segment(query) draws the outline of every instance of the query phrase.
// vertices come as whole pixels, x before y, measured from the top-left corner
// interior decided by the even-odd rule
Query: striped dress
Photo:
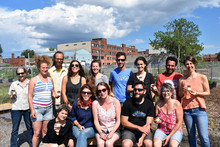
[[[33,101],[33,106],[38,107],[47,107],[51,105],[52,105],[52,96],[51,92],[52,94],[53,85],[49,78],[48,77],[48,81],[47,83],[43,83],[37,75],[37,82],[34,88]]]

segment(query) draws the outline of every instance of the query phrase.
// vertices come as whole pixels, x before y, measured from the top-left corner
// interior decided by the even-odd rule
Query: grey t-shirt
[[[107,83],[108,85],[109,83],[109,81],[107,76],[106,75],[102,75],[102,77],[97,79],[96,80],[95,82],[97,87],[98,83],[103,82]]]

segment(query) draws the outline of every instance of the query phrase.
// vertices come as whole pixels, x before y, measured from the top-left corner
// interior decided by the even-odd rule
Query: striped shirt
[[[52,103],[52,96],[51,92],[52,94],[53,85],[49,78],[48,77],[48,81],[47,83],[43,83],[39,78],[37,75],[37,82],[34,88],[33,105],[34,106],[43,107],[47,107],[51,105]]]

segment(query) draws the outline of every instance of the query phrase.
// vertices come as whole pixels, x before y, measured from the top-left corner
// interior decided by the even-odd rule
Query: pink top
[[[204,108],[206,111],[206,106],[205,102],[204,97],[191,95],[189,92],[187,92],[182,99],[181,102],[183,109],[191,109],[201,107],[199,108]],[[198,92],[203,92],[204,90],[202,84],[202,74],[198,74],[198,77],[193,79],[188,79],[184,77],[183,76],[182,82],[183,80],[182,85],[184,87],[188,87],[186,86],[190,85],[192,90],[194,90]]]
[[[165,114],[162,109],[163,108],[161,108],[158,113],[158,116],[161,121],[162,122],[158,125],[158,129],[160,129],[162,131],[166,134],[170,134],[174,127],[175,127],[176,123],[176,114],[175,110],[171,111],[171,113],[169,114]],[[178,131],[181,131],[182,133],[182,126],[181,126]]]
[[[101,129],[102,130],[106,132],[111,132],[113,129],[115,125],[116,121],[116,112],[115,101],[113,98],[113,103],[112,105],[107,111],[100,106],[98,102],[98,106],[97,109],[98,114],[98,118]]]

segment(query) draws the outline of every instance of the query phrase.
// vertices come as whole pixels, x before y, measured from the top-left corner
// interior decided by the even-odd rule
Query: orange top
[[[191,95],[188,91],[187,91],[185,95],[182,97],[181,102],[183,109],[191,109],[201,107],[199,108],[204,108],[206,111],[206,106],[205,102],[204,97]],[[202,84],[202,75],[200,74],[198,74],[197,78],[189,79],[188,79],[185,77],[182,78],[182,86],[184,87],[188,87],[188,85],[190,85],[192,90],[194,90],[198,92],[203,92],[204,90]]]

